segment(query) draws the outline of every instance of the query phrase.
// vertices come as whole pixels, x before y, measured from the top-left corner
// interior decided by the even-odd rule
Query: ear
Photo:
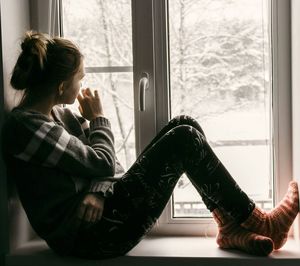
[[[63,82],[59,85],[58,90],[58,95],[61,96],[63,95],[64,91],[64,83]]]

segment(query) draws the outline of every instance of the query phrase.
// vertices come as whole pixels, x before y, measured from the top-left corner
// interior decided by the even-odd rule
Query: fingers
[[[88,207],[82,204],[79,209],[78,214],[78,218],[86,221],[87,222],[96,222],[96,221],[101,219],[102,215],[102,210],[99,210],[91,206]]]
[[[91,220],[93,216],[94,208],[91,206],[87,208],[85,215],[85,221],[90,222],[91,222]]]
[[[82,95],[85,97],[91,97],[100,98],[99,95],[98,90],[94,90],[94,96],[90,88],[85,88],[87,89],[81,89]],[[81,101],[83,98],[80,94],[78,95],[80,98]]]
[[[78,107],[79,111],[81,114],[82,115],[83,114],[83,110],[80,104]]]
[[[94,92],[95,98],[99,99],[100,98],[99,95],[98,90],[94,90]]]
[[[84,199],[80,205],[78,209],[78,218],[87,222],[91,222],[93,223],[100,220],[102,217],[104,203],[104,199],[99,199],[97,195],[92,194],[88,194]]]
[[[101,210],[100,209],[97,216],[97,220],[100,221],[102,217],[103,211]]]
[[[85,216],[84,220],[87,222],[95,222],[101,220],[103,211],[101,210],[103,209],[99,209],[91,207],[89,208],[88,208],[85,214]]]
[[[86,88],[84,92],[87,96],[92,97],[93,96],[91,91],[90,88],[87,88],[87,90]]]
[[[85,118],[90,121],[95,118],[103,115],[103,109],[99,93],[97,90],[93,90],[93,93],[90,88],[86,88],[81,90],[81,94],[80,92],[77,97],[80,107],[78,107],[79,110],[81,115]]]
[[[78,215],[77,215],[79,219],[83,219],[84,216],[86,211],[86,205],[82,204],[79,206],[78,213]]]
[[[82,92],[83,98],[84,98],[88,96],[86,91],[88,90],[86,89],[81,89],[81,94]]]
[[[91,222],[95,222],[96,221],[98,217],[98,213],[101,212],[97,209],[94,209],[91,219]]]
[[[79,93],[78,92],[77,98],[80,104],[83,102],[83,96]]]

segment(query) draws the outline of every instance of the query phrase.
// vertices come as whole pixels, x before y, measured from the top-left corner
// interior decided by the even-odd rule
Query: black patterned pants
[[[133,165],[124,175],[122,179],[114,184],[114,195],[105,200],[103,215],[100,221],[81,230],[74,251],[74,255],[87,258],[96,259],[124,255],[137,244],[153,226],[165,207],[181,175],[185,173],[198,191],[207,207],[211,211],[217,207],[221,207],[239,223],[245,220],[250,214],[254,208],[254,203],[240,188],[216,156],[207,142],[203,131],[198,123],[189,116],[178,116],[170,121],[159,133],[145,149]]]

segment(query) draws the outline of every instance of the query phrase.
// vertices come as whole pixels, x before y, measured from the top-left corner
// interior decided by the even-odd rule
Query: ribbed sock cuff
[[[261,209],[257,207],[255,207],[249,217],[240,225],[247,229],[248,229],[259,226],[261,223],[265,218],[266,212]]]

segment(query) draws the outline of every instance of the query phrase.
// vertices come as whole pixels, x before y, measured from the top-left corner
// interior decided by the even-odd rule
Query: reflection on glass
[[[267,1],[261,0],[171,0],[169,4],[171,97],[171,111],[172,117],[181,114],[187,114],[198,120],[215,152],[241,187],[252,198],[264,208],[269,209],[272,205],[273,193],[272,189],[273,177],[271,169],[271,129],[270,125],[271,105],[271,84],[270,80],[271,60],[269,52],[269,38],[268,29],[269,25]],[[173,210],[174,217],[207,216],[207,212],[203,203],[199,202],[199,195],[187,178],[183,177],[178,183],[173,196],[174,205]]]

